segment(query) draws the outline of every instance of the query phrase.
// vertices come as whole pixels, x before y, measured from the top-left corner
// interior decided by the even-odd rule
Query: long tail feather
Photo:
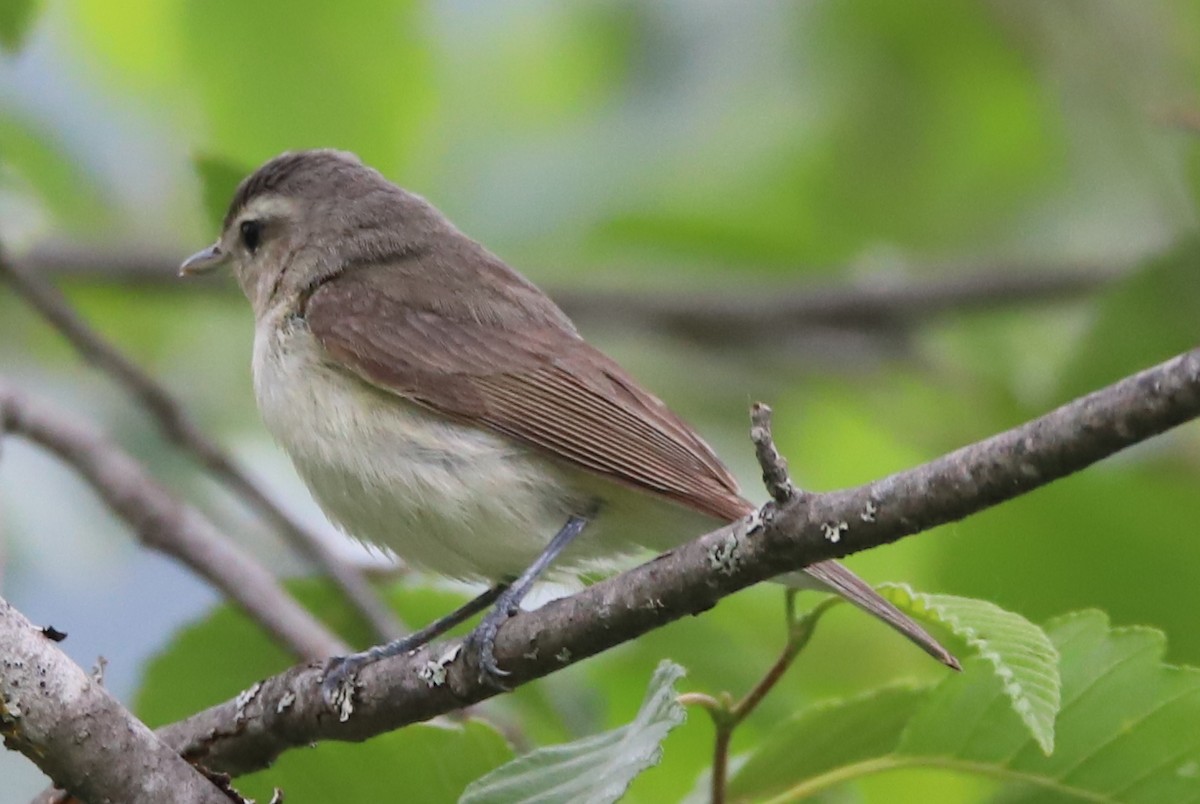
[[[920,647],[934,658],[952,669],[960,670],[961,666],[955,657],[934,638],[913,620],[880,595],[869,585],[846,567],[834,561],[824,561],[805,568],[805,572],[822,585],[839,594],[865,611],[881,619]]]

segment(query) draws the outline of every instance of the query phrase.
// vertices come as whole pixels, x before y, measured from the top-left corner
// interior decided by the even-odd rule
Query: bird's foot
[[[429,628],[425,630],[361,652],[330,658],[326,663],[321,682],[321,694],[327,706],[338,713],[340,721],[346,721],[352,712],[355,693],[361,685],[357,676],[363,668],[379,660],[409,652],[427,643]]]
[[[466,641],[467,652],[473,654],[478,669],[480,682],[499,690],[506,691],[510,689],[504,679],[512,673],[499,667],[494,654],[496,637],[501,626],[519,611],[519,600],[515,595],[511,596],[506,593],[501,595],[496,604],[485,616]]]
[[[352,713],[355,693],[360,684],[357,677],[360,670],[376,659],[370,651],[329,658],[326,663],[320,684],[322,697],[326,705],[338,715],[340,721],[345,722]]]

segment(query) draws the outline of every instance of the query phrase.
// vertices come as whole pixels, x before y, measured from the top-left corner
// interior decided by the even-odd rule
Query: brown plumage
[[[735,479],[701,438],[658,399],[644,390],[617,364],[584,341],[557,317],[547,315],[533,325],[517,327],[471,314],[468,307],[435,306],[396,288],[411,288],[411,283],[394,283],[395,274],[410,267],[421,273],[419,258],[410,258],[411,267],[392,262],[385,267],[354,270],[329,279],[313,290],[304,306],[304,315],[316,339],[332,355],[367,380],[449,417],[506,434],[616,481],[663,496],[720,520],[733,521],[753,508],[740,497]]]
[[[473,512],[478,501],[467,486],[471,479],[507,477],[508,488],[526,501],[529,522],[546,522],[546,515],[582,515],[572,481],[558,478],[562,464],[624,487],[722,523],[753,512],[729,471],[696,432],[608,357],[586,343],[558,307],[529,281],[458,230],[425,201],[397,187],[350,155],[329,151],[288,153],[264,165],[242,183],[231,203],[219,243],[186,263],[185,268],[233,260],[235,273],[256,310],[256,389],[266,418],[325,507],[354,534],[357,520],[375,531],[356,536],[391,545],[396,522],[406,519],[424,533],[420,551],[455,551],[455,562],[483,564],[481,538],[498,538],[490,516],[509,516],[519,503]],[[888,622],[939,660],[955,668],[958,664],[932,637],[839,563],[823,562],[804,569],[806,575]],[[513,471],[499,468],[491,475],[445,472],[462,462],[432,438],[469,438],[484,463],[512,461]],[[427,411],[424,420],[385,400],[362,401],[355,384],[363,382]],[[388,449],[413,450],[413,465],[398,466]],[[347,414],[344,405],[381,406]],[[533,461],[517,456],[528,451],[546,456]],[[506,539],[518,539],[510,517]],[[437,482],[424,482],[422,471],[437,475]],[[437,494],[453,494],[444,507]],[[409,489],[387,483],[393,476]],[[334,427],[326,418],[346,418]],[[461,428],[450,434],[444,421]]]

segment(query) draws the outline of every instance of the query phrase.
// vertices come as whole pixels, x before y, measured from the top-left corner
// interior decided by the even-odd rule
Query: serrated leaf
[[[731,790],[741,797],[795,801],[829,791],[856,779],[900,769],[944,770],[1007,783],[999,799],[1007,804],[1047,804],[1072,800],[1129,804],[1200,800],[1200,674],[1200,669],[1162,664],[1165,640],[1161,633],[1147,628],[1110,628],[1105,614],[1089,610],[1053,620],[1044,628],[1061,656],[1062,707],[1057,720],[1057,742],[1054,754],[1048,757],[1012,708],[999,680],[984,666],[988,659],[971,657],[960,674],[951,676],[916,700],[907,726],[897,733],[895,719],[903,716],[903,693],[893,692],[822,704],[802,712],[776,730],[731,778]],[[829,753],[832,741],[842,760],[819,772],[807,760],[808,752]],[[858,746],[853,727],[869,724]],[[895,744],[887,748],[888,735],[899,735]],[[790,781],[780,767],[793,768]]]
[[[461,797],[461,804],[502,804],[569,801],[581,804],[604,804],[618,800],[636,776],[659,762],[662,741],[670,731],[685,720],[686,712],[676,701],[675,684],[686,672],[676,664],[664,661],[658,667],[651,681],[641,708],[633,721],[625,726],[566,744],[536,750],[505,765],[471,784]]]
[[[1053,757],[1041,757],[1025,746],[1005,759],[1032,782],[1004,796],[1004,801],[1038,804],[1068,800],[1150,803],[1200,801],[1200,669],[1165,664],[1166,637],[1159,631],[1145,627],[1111,628],[1106,614],[1096,611],[1084,611],[1056,619],[1046,626],[1062,653],[1063,707],[1058,720],[1059,742]],[[966,756],[983,759],[987,753],[977,750]]]
[[[1019,615],[1005,610],[987,601],[953,596],[917,593],[905,585],[885,585],[881,591],[894,603],[917,618],[944,626],[961,638],[992,666],[1012,707],[1046,754],[1053,752],[1055,717],[1059,710],[1061,693],[1057,651],[1043,630]]]
[[[18,51],[33,20],[38,4],[37,0],[5,0],[0,6],[0,48],[10,52]]]

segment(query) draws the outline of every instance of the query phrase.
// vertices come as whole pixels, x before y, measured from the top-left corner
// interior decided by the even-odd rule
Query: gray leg
[[[589,520],[585,516],[572,515],[534,562],[509,586],[500,593],[495,605],[468,638],[468,645],[478,651],[478,660],[482,678],[496,686],[503,687],[500,679],[510,674],[498,667],[494,656],[495,638],[500,627],[510,618],[518,613],[520,603],[540,575],[584,529]]]
[[[355,674],[365,666],[381,659],[406,653],[423,646],[491,605],[509,588],[507,584],[497,584],[452,612],[416,632],[383,645],[375,646],[365,651],[344,656],[331,658],[327,664],[321,686],[324,700],[335,709],[339,694]]]

